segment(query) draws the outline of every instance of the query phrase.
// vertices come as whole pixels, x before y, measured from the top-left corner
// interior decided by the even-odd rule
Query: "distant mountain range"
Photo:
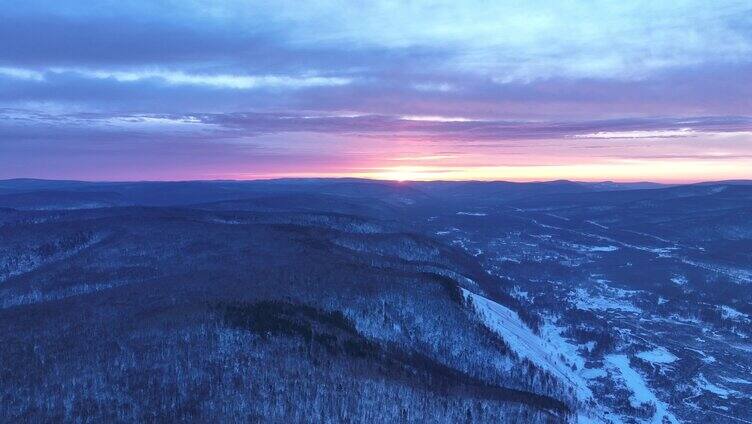
[[[498,181],[492,182],[468,181],[397,182],[344,178],[340,179],[295,179],[232,181],[131,182],[98,182],[21,179],[0,180],[0,207],[25,209],[46,208],[64,209],[109,206],[150,205],[154,206],[187,205],[192,203],[237,200],[260,197],[269,194],[314,192],[318,194],[352,197],[382,197],[387,201],[404,201],[413,202],[428,198],[456,200],[478,198],[504,200],[556,194],[667,188],[673,186],[647,182],[628,183],[555,181],[524,183]],[[752,181],[730,181],[714,183],[702,183],[697,185],[751,185]]]

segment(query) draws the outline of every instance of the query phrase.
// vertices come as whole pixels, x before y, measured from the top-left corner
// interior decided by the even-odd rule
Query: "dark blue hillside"
[[[64,420],[89,419],[138,421],[240,419],[250,416],[263,420],[343,413],[350,417],[375,416],[388,421],[406,416],[419,422],[441,413],[460,421],[470,414],[479,420],[549,420],[566,416],[574,407],[568,394],[548,375],[530,364],[511,370],[492,365],[491,357],[519,360],[503,341],[483,327],[465,304],[457,282],[428,269],[448,269],[475,279],[493,294],[501,283],[489,276],[467,255],[423,236],[383,229],[384,224],[344,215],[212,211],[178,208],[110,208],[32,214],[38,219],[0,225],[3,271],[0,286],[0,332],[3,342],[0,351],[0,396],[3,400],[2,417],[15,420]],[[291,402],[287,408],[277,409],[278,402]],[[241,394],[245,400],[226,401]]]

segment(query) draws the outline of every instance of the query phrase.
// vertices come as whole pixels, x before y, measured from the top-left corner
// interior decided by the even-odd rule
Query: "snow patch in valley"
[[[678,358],[666,349],[662,347],[658,347],[650,351],[639,352],[636,356],[639,358],[644,360],[648,362],[659,364],[666,364],[670,363],[675,362]]]
[[[655,394],[649,387],[641,375],[630,366],[629,356],[621,354],[614,354],[605,356],[605,365],[620,374],[625,386],[633,393],[630,398],[630,402],[633,407],[638,408],[643,404],[650,403],[654,404],[656,408],[654,415],[646,422],[658,424],[663,423],[665,419],[672,423],[676,423],[680,422],[668,411],[668,406],[657,398]]]
[[[642,310],[625,300],[607,298],[597,295],[588,293],[587,289],[579,288],[574,293],[574,305],[581,310],[616,310],[624,312],[638,313]]]
[[[531,301],[531,297],[527,291],[522,291],[519,286],[514,286],[510,294],[514,297],[520,300]]]
[[[619,248],[615,246],[594,246],[590,247],[589,251],[594,252],[609,252],[618,250]]]
[[[748,385],[752,385],[752,381],[745,380],[745,379],[738,378],[720,377],[724,380],[730,383],[737,384]]]
[[[620,249],[619,247],[611,245],[599,246],[594,246],[572,243],[564,242],[562,244],[574,249],[575,250],[582,253],[593,252],[612,252]]]
[[[592,220],[588,220],[584,222],[586,222],[595,226],[605,229],[609,229],[609,227]]]
[[[701,359],[704,363],[708,364],[716,362],[715,358],[706,354],[706,353],[700,350],[687,347],[684,349],[691,351],[692,351],[701,355]],[[704,342],[704,340],[695,339],[698,341]]]
[[[487,214],[486,213],[474,212],[457,212],[456,215],[473,216],[487,216]]]
[[[231,220],[230,219],[216,218],[211,218],[204,221],[204,222],[217,224],[230,225],[239,225],[243,224],[243,221],[235,219]]]
[[[461,239],[456,239],[451,241],[452,245],[458,246],[468,253],[474,256],[479,256],[483,254],[483,250],[478,248],[469,247],[465,244],[470,240],[463,238],[459,238]]]
[[[723,318],[730,319],[748,318],[748,315],[728,306],[724,305],[721,306],[721,311]]]
[[[608,374],[606,371],[601,368],[593,368],[589,369],[585,369],[580,373],[582,377],[588,380],[602,378],[607,376]]]
[[[518,264],[522,263],[521,262],[520,260],[512,257],[506,257],[502,256],[498,258],[499,263],[500,262],[510,262]]]
[[[714,394],[724,399],[728,398],[728,396],[735,393],[727,389],[714,384],[708,381],[704,375],[700,374],[698,378],[695,380],[697,387],[703,390]]]
[[[674,284],[681,286],[687,285],[688,281],[688,280],[685,276],[681,275],[679,275],[672,277],[671,280]]]

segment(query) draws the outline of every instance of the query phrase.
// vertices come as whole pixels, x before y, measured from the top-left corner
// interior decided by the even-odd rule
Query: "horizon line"
[[[507,180],[503,179],[409,179],[405,180],[344,176],[321,176],[299,177],[267,177],[232,179],[146,179],[140,180],[134,179],[108,180],[53,178],[20,177],[2,178],[0,182],[21,181],[69,182],[88,183],[176,183],[199,182],[264,182],[306,180],[337,180],[341,181],[348,180],[406,184],[413,183],[456,183],[460,182],[471,183],[496,183],[537,184],[562,182],[592,184],[651,184],[668,186],[701,184],[748,183],[752,184],[752,178],[716,180],[618,180],[611,179],[597,180],[580,180],[563,178],[547,180],[543,179],[517,180],[511,179]]]

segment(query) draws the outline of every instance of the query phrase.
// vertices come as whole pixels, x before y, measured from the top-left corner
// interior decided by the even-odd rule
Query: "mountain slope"
[[[455,422],[467,419],[504,422],[564,420],[577,405],[564,387],[542,369],[515,366],[520,359],[500,337],[486,331],[461,296],[459,282],[426,270],[450,269],[473,277],[477,270],[463,253],[418,237],[383,231],[384,225],[373,220],[363,233],[364,220],[328,214],[221,212],[179,208],[108,208],[58,213],[33,212],[34,220],[0,226],[7,265],[11,255],[40,257],[33,267],[16,267],[0,286],[0,330],[3,342],[0,351],[0,417],[17,420],[94,418],[109,421],[173,420],[236,420],[250,417],[266,421],[319,419],[337,421],[346,416],[353,421],[386,420]],[[356,246],[382,246],[368,251]]]

